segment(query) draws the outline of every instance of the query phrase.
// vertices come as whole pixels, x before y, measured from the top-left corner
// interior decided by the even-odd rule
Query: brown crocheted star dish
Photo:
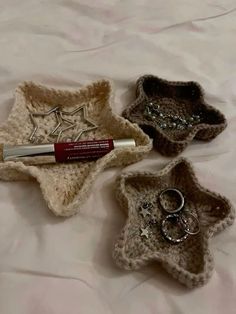
[[[127,220],[125,225],[114,246],[113,255],[115,261],[118,266],[127,270],[136,270],[146,265],[151,262],[157,261],[178,281],[191,288],[203,285],[208,281],[212,274],[213,268],[213,258],[209,250],[209,241],[211,237],[233,223],[235,215],[234,209],[228,200],[224,197],[205,188],[200,185],[194,173],[191,163],[183,158],[179,158],[168,164],[165,168],[158,172],[153,173],[145,172],[136,172],[124,173],[117,180],[117,198],[122,208],[127,214]],[[195,218],[199,225],[199,232],[194,235],[189,235],[183,239],[180,243],[173,243],[164,237],[162,230],[163,221],[168,215],[160,203],[160,193],[167,188],[177,188],[183,195],[185,200],[184,211],[189,215]],[[174,225],[169,226],[169,232],[176,237],[180,225],[174,223]],[[164,200],[165,208],[173,209],[174,199],[173,197]]]
[[[127,107],[123,112],[123,116],[132,122],[138,124],[153,140],[154,147],[162,154],[168,156],[175,156],[182,152],[185,148],[194,138],[200,140],[209,141],[213,139],[226,128],[227,124],[225,117],[220,111],[207,104],[204,99],[204,92],[201,86],[195,82],[175,82],[162,79],[152,75],[146,75],[139,78],[136,84],[137,90],[137,97],[133,104]]]

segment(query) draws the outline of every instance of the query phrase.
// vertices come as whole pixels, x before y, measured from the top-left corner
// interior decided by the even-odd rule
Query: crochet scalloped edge
[[[186,146],[195,138],[201,140],[210,140],[216,136],[224,130],[227,126],[227,121],[223,113],[222,113],[217,109],[207,103],[204,98],[205,94],[204,90],[200,84],[194,81],[188,81],[184,82],[178,81],[169,81],[150,74],[146,74],[137,79],[136,86],[136,93],[137,97],[134,102],[125,109],[122,114],[125,118],[133,122],[134,123],[138,123],[130,117],[131,111],[141,102],[146,101],[148,98],[145,93],[143,89],[143,82],[148,78],[154,78],[166,84],[174,86],[189,86],[192,84],[198,88],[200,94],[200,98],[204,107],[208,110],[212,111],[216,114],[221,118],[223,122],[215,125],[211,125],[204,123],[194,126],[184,140],[175,140],[169,136],[161,129],[150,125],[149,128],[153,131],[154,135],[160,137],[158,141],[162,140],[168,143],[164,146],[173,145],[177,147],[175,152],[171,153],[165,153],[165,151],[160,151],[165,155],[174,156],[183,151]],[[206,132],[210,130],[215,130],[215,136],[207,138]],[[138,125],[142,128],[146,127],[145,123]],[[168,146],[166,149],[168,150]]]
[[[16,107],[19,101],[24,97],[24,88],[30,85],[35,86],[56,94],[66,93],[70,94],[72,93],[81,94],[92,93],[95,87],[105,83],[108,84],[109,92],[107,118],[118,122],[124,126],[129,128],[131,134],[135,134],[139,137],[140,143],[135,147],[117,148],[95,162],[93,169],[85,179],[80,192],[69,205],[64,205],[57,207],[52,203],[48,194],[42,183],[43,179],[40,170],[34,166],[28,166],[20,161],[15,162],[11,161],[0,163],[0,180],[22,180],[31,179],[32,176],[37,180],[41,188],[43,196],[46,201],[49,208],[55,215],[66,217],[76,214],[83,203],[85,202],[89,195],[93,184],[98,175],[106,168],[114,166],[124,166],[142,160],[149,152],[152,148],[152,142],[148,136],[136,125],[132,123],[120,116],[112,112],[111,104],[113,104],[114,96],[113,83],[109,80],[104,79],[95,81],[88,85],[77,90],[58,90],[54,88],[46,86],[29,81],[21,83],[15,90],[15,100],[12,108]],[[8,117],[0,127],[0,131],[7,127],[9,123],[14,117],[14,113],[12,109],[11,112]],[[124,163],[121,158],[125,156],[126,160]]]
[[[214,263],[213,258],[208,247],[210,238],[215,234],[223,230],[234,223],[235,215],[235,211],[232,205],[228,199],[218,193],[209,190],[200,184],[194,172],[193,166],[187,159],[180,157],[167,164],[162,170],[155,172],[148,172],[144,171],[140,172],[127,172],[120,175],[116,181],[116,197],[122,208],[124,210],[129,214],[128,208],[129,206],[128,196],[125,190],[125,185],[126,179],[133,177],[151,176],[151,177],[164,175],[170,171],[178,164],[183,163],[187,166],[190,175],[197,188],[200,191],[206,193],[226,204],[229,210],[229,214],[219,222],[212,226],[204,233],[203,242],[203,246],[206,250],[206,254],[204,257],[204,268],[202,272],[198,274],[194,274],[184,269],[168,260],[164,260],[158,253],[150,253],[135,259],[128,258],[124,252],[126,234],[128,229],[128,225],[125,226],[116,241],[113,252],[113,258],[118,266],[127,270],[131,270],[138,269],[148,264],[152,261],[159,261],[165,269],[176,279],[188,287],[192,288],[204,285],[209,280],[212,275],[214,267]]]

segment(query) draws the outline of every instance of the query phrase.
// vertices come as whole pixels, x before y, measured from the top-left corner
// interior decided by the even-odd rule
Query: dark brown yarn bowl
[[[209,141],[213,139],[226,128],[227,124],[226,119],[220,111],[207,104],[204,99],[204,92],[201,86],[197,83],[192,81],[186,82],[175,82],[162,79],[152,75],[146,75],[139,78],[136,84],[137,97],[134,103],[125,109],[123,113],[123,116],[132,122],[138,124],[153,140],[154,147],[162,154],[168,156],[175,156],[182,152],[190,142],[194,139],[205,141]],[[203,118],[201,122],[190,129],[180,130],[174,130],[162,129],[153,122],[144,117],[143,113],[146,105],[153,100],[163,109],[176,114],[189,115],[201,113]]]

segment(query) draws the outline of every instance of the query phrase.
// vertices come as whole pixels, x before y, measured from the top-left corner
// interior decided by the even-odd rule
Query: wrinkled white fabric
[[[236,55],[235,51],[236,11],[236,0],[171,0],[165,1],[131,0],[127,1],[109,0],[50,0],[10,0],[0,2],[0,123],[6,119],[13,103],[13,92],[18,83],[26,79],[60,88],[75,88],[102,77],[113,79],[116,89],[114,111],[118,113],[133,100],[133,84],[140,75],[151,73],[170,80],[196,80],[205,88],[207,101],[225,113],[229,123],[227,129],[211,143],[193,142],[183,154],[193,162],[198,176],[203,185],[225,195],[235,204],[236,152],[235,146],[236,126]],[[95,314],[117,314],[186,313],[235,314],[236,274],[236,229],[235,225],[216,237],[211,242],[215,260],[215,272],[209,284],[196,290],[188,290],[176,282],[156,264],[136,272],[126,272],[116,268],[111,257],[112,243],[123,225],[125,218],[114,197],[114,181],[121,169],[105,170],[96,182],[92,192],[81,213],[69,219],[56,218],[48,210],[36,183],[0,182],[0,314],[61,314],[68,313]],[[127,168],[152,170],[161,168],[169,159],[162,157],[156,152],[151,152],[148,158]]]

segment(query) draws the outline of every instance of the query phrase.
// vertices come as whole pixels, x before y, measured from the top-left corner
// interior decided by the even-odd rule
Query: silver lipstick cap
[[[49,156],[54,155],[54,144],[44,144],[34,145],[28,144],[30,145],[18,145],[14,146],[10,145],[3,145],[3,161],[8,161],[23,157],[45,156]]]
[[[125,147],[135,147],[136,145],[135,140],[130,138],[128,139],[123,139],[113,140],[114,148],[118,148],[120,147],[124,148]]]

